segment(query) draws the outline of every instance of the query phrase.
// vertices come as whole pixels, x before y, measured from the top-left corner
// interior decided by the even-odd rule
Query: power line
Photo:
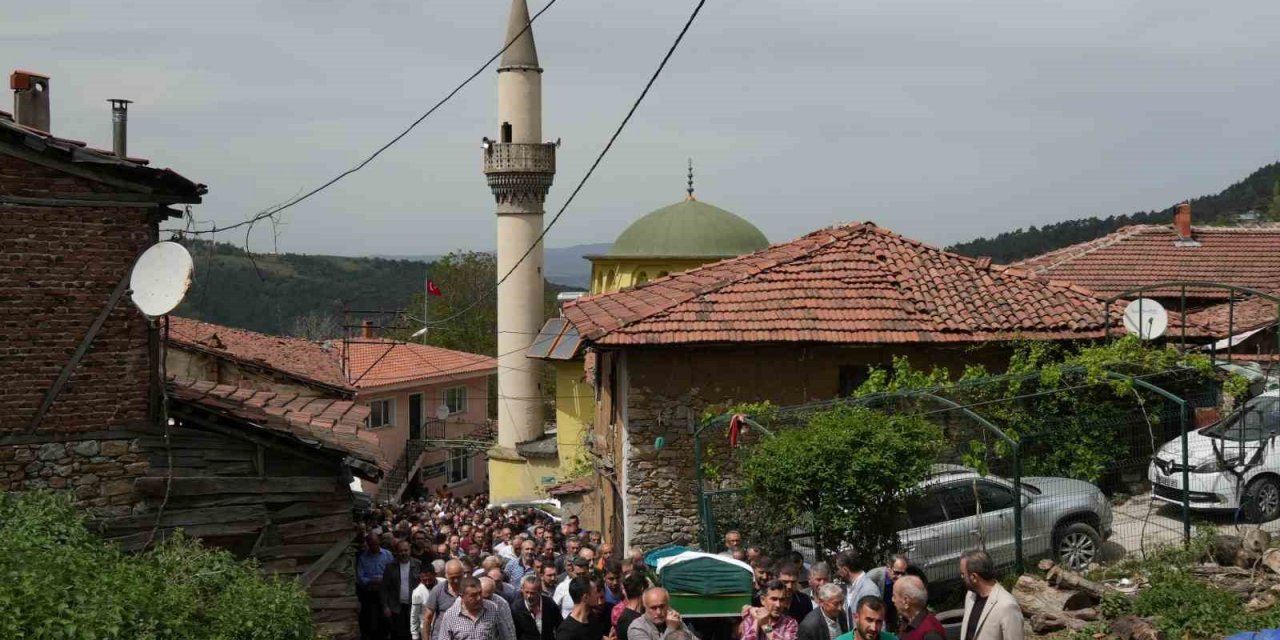
[[[507,273],[501,276],[492,290],[488,289],[470,305],[438,322],[445,323],[455,319],[469,312],[487,299],[489,295],[500,287],[542,242],[547,234],[555,225],[588,181],[621,134],[643,101],[682,41],[705,4],[706,0],[699,0],[683,27],[642,90],[608,141],[567,199],[534,241]]]
[[[546,6],[533,15],[528,22],[509,42],[445,96],[402,131],[358,164],[346,170],[317,187],[282,204],[270,207],[247,219],[225,227],[217,227],[215,223],[212,228],[204,230],[185,230],[167,229],[168,232],[181,232],[187,235],[213,234],[255,224],[296,205],[326,189],[344,178],[362,169],[385,151],[405,137],[422,122],[449,101],[483,72],[515,43],[533,24],[539,17],[553,6],[559,0],[549,0]]]

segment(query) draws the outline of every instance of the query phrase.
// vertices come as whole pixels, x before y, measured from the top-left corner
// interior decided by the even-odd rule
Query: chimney
[[[14,92],[14,119],[18,124],[50,133],[50,114],[49,77],[36,73],[19,70],[15,70],[10,77],[11,88]]]
[[[372,339],[374,336],[373,324],[371,320],[362,320],[362,337],[368,339]]]
[[[1185,202],[1177,205],[1173,223],[1174,229],[1180,240],[1192,240],[1192,229],[1191,206],[1189,202]]]
[[[113,145],[113,152],[118,158],[123,159],[127,158],[127,110],[131,101],[126,99],[109,99],[108,102],[112,105]]]

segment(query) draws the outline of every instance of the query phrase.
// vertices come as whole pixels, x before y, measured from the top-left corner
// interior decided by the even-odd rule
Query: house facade
[[[1000,365],[1009,356],[1011,340],[1090,340],[1102,338],[1108,317],[1095,293],[1079,287],[1031,278],[1027,272],[947,253],[865,223],[830,228],[754,253],[701,267],[614,293],[580,298],[563,309],[567,324],[579,337],[588,375],[598,396],[590,442],[604,472],[595,485],[593,499],[603,505],[599,527],[621,544],[646,548],[699,538],[691,434],[708,408],[734,402],[766,401],[786,405],[836,398],[853,391],[874,367],[888,366],[895,356],[905,356],[919,366],[941,365],[958,370],[968,364]]]

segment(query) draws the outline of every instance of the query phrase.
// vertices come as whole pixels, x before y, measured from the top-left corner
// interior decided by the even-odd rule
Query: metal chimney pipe
[[[127,116],[128,106],[132,101],[125,99],[108,99],[112,106],[113,140],[113,154],[122,159],[127,158]]]

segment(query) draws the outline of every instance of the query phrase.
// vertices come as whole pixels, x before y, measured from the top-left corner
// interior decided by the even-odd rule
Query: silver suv
[[[972,469],[956,465],[935,465],[931,474],[921,485],[923,492],[908,503],[905,528],[898,533],[912,564],[922,568],[930,581],[945,581],[957,578],[959,557],[964,551],[983,546],[999,565],[1012,565],[1015,558],[1014,516],[1015,494],[1012,483],[1002,478],[981,475]],[[1027,477],[1022,480],[1024,558],[1051,556],[1061,564],[1080,569],[1098,558],[1102,542],[1111,535],[1112,513],[1109,502],[1098,488],[1088,482],[1056,477]]]

